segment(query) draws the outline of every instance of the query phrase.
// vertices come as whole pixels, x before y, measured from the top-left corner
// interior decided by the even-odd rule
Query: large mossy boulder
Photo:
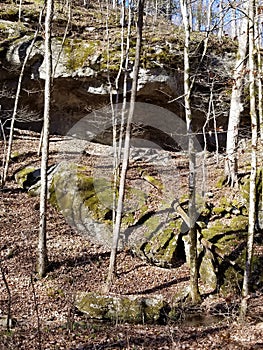
[[[197,240],[198,267],[201,284],[206,291],[208,287],[212,291],[230,291],[238,286],[237,279],[241,278],[244,265],[244,252],[248,223],[248,216],[241,214],[246,212],[243,202],[222,197],[218,206],[212,207],[207,216],[203,218],[202,225],[198,225]],[[183,234],[183,239],[186,258],[188,265],[190,264],[190,238],[188,234]]]
[[[66,216],[71,224],[76,226],[79,230],[88,234],[104,245],[111,246],[112,234],[112,211],[111,209],[113,192],[111,183],[104,178],[99,178],[95,179],[91,176],[87,175],[85,167],[78,167],[72,165],[65,168],[61,167],[58,172],[54,175],[51,190],[50,201],[60,209],[64,216]],[[141,257],[145,258],[150,262],[162,267],[174,267],[179,265],[185,261],[183,249],[183,245],[180,239],[180,229],[183,221],[174,213],[170,213],[171,209],[167,206],[159,210],[155,213],[149,213],[147,206],[147,197],[144,192],[135,188],[126,187],[126,199],[124,204],[128,207],[129,203],[136,202],[136,213],[124,209],[122,220],[122,224],[120,242],[120,247],[126,245],[133,248],[134,252]],[[136,222],[134,217],[137,217]]]
[[[87,168],[73,163],[62,163],[56,173],[54,174],[50,188],[50,200],[51,204],[61,211],[68,222],[80,232],[86,235],[92,240],[110,249],[112,237],[112,210],[108,205],[110,196],[112,196],[112,190],[111,183],[103,178],[94,179],[87,170]]]
[[[111,248],[112,236],[112,198],[113,194],[112,183],[105,178],[94,178],[90,173],[86,167],[77,165],[73,163],[61,163],[56,168],[49,182],[49,202],[59,210],[60,210],[69,223],[83,233],[96,242],[108,248]],[[134,188],[126,188],[126,199],[122,221],[121,235],[119,243],[119,247],[126,245],[132,248],[135,254],[151,263],[163,267],[175,267],[185,262],[184,249],[181,234],[182,219],[165,203],[160,205],[160,209],[155,212],[149,212],[147,204],[147,195],[141,190]],[[40,178],[40,170],[32,168],[25,168],[17,178],[21,183],[21,187],[33,177],[34,186],[23,188],[30,188],[30,195],[39,195],[40,183],[35,181]],[[136,208],[136,212],[127,210],[129,204]]]
[[[205,227],[202,231],[203,237],[211,242],[217,247],[223,251],[227,255],[231,253],[240,243],[244,241],[245,236],[247,232],[248,222],[248,217],[243,215],[238,215],[236,216],[226,217],[214,220],[209,222],[206,229]]]
[[[93,292],[85,293],[87,292],[79,292],[76,297],[76,304],[77,309],[86,314],[88,318],[100,320],[108,320],[116,322],[139,323],[164,323],[168,313],[170,311],[167,303],[166,303],[161,295],[150,297],[135,296],[137,295],[127,296],[105,295]]]
[[[249,200],[250,182],[250,174],[247,174],[241,178],[240,181],[240,192],[242,196],[246,202],[247,206],[249,204]],[[260,200],[260,194],[262,190],[262,183],[263,169],[262,167],[258,167],[257,171],[256,180],[256,186],[257,200]]]
[[[19,187],[24,189],[28,191],[28,193],[32,196],[36,196],[40,194],[40,187],[41,169],[33,166],[28,166],[18,171],[15,175],[15,179],[19,186]],[[48,187],[50,187],[53,176],[57,169],[58,164],[53,164],[47,168],[47,183]]]

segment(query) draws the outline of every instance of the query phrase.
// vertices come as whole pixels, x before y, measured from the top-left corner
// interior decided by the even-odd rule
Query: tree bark
[[[249,202],[249,219],[247,243],[246,262],[243,281],[242,296],[240,315],[242,320],[245,316],[247,311],[247,303],[249,295],[249,284],[251,271],[251,267],[253,255],[253,250],[256,215],[256,187],[257,165],[257,124],[256,101],[256,93],[255,70],[255,60],[254,56],[255,48],[255,43],[254,26],[255,28],[254,15],[255,4],[254,0],[250,0],[249,3],[248,15],[249,19],[249,78],[250,104],[251,128],[252,133],[251,144],[251,170],[250,179]]]
[[[194,140],[194,136],[192,130],[192,118],[190,98],[191,93],[190,72],[189,52],[190,38],[190,33],[191,29],[189,17],[189,5],[187,0],[182,0],[180,1],[185,33],[184,58],[184,92],[185,96],[184,100],[185,106],[185,113],[187,129],[188,141],[189,167],[189,212],[190,224],[189,228],[190,248],[190,296],[193,303],[198,303],[200,300],[200,295],[198,285],[197,249],[197,232],[195,223],[196,207],[195,189],[196,183],[195,165],[196,161],[195,157]]]
[[[22,7],[22,0],[19,0],[19,4],[18,19],[19,23],[21,21]]]
[[[224,31],[224,21],[223,4],[223,0],[219,0],[219,17],[218,32],[218,36],[219,40],[222,40]]]
[[[247,50],[248,26],[248,17],[245,15],[242,22],[242,32],[239,36],[239,44],[235,67],[233,78],[233,84],[231,98],[229,117],[228,124],[227,138],[226,151],[225,174],[228,178],[228,182],[232,187],[237,181],[237,167],[238,169],[236,149],[237,144],[238,134],[240,119],[240,115],[243,109],[242,100],[243,78],[245,69]],[[244,3],[244,13],[247,13],[246,3]]]
[[[262,16],[259,9],[260,5],[259,4],[259,0],[257,0],[256,8],[257,12],[257,20],[255,25],[256,29],[256,37],[257,59],[257,75],[258,97],[258,105],[259,123],[260,139],[263,144],[263,101],[262,74],[263,73],[262,66],[261,48],[262,26]],[[263,207],[263,203],[262,201],[262,205]]]
[[[41,181],[40,204],[40,216],[39,231],[38,254],[38,264],[37,269],[40,276],[42,277],[46,274],[48,265],[48,260],[46,238],[47,240],[46,225],[47,201],[47,171],[49,151],[49,138],[50,116],[51,90],[52,66],[51,39],[51,27],[53,11],[53,0],[47,0],[46,6],[45,29],[45,60],[46,74],[44,94],[44,112],[43,135],[42,151],[41,164]]]
[[[236,5],[236,0],[233,0],[232,2],[231,15],[232,19],[231,20],[231,35],[232,39],[236,38],[237,36],[237,17],[236,19],[237,12],[236,7],[237,3]]]

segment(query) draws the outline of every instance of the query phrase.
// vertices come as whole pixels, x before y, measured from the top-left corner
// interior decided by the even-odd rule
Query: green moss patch
[[[24,168],[15,174],[15,179],[19,186],[19,187],[24,188],[26,187],[26,183],[28,180],[29,175],[33,173],[36,169],[36,168],[32,166],[29,166]]]
[[[146,220],[142,229],[143,235],[143,243],[135,249],[135,253],[145,259],[149,262],[158,266],[165,267],[173,267],[178,266],[185,262],[185,258],[182,240],[181,239],[181,230],[182,220],[175,215],[171,215],[168,221],[161,212],[152,215]]]
[[[70,70],[75,71],[80,68],[84,66],[91,66],[91,62],[93,57],[98,54],[99,49],[100,45],[100,41],[94,40],[85,41],[81,39],[69,39],[69,38],[64,41],[63,51],[67,58],[66,66]]]

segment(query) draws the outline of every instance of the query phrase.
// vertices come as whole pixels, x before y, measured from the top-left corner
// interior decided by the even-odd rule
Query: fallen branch
[[[2,276],[3,281],[7,291],[8,296],[7,313],[6,323],[7,331],[11,330],[10,329],[11,323],[11,303],[12,299],[11,298],[11,294],[9,286],[6,278],[4,269],[0,260],[0,268]]]

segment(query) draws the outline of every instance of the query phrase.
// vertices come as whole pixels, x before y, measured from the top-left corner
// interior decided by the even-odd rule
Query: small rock
[[[7,315],[3,315],[1,316],[0,317],[0,327],[7,327],[7,321],[8,317]],[[10,318],[9,321],[9,328],[10,328],[14,327],[16,322],[15,321],[14,319]]]
[[[256,329],[261,330],[263,330],[263,322],[260,322],[255,325]]]

